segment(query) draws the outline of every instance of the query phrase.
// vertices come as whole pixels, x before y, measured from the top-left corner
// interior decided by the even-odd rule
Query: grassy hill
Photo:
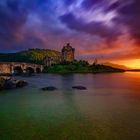
[[[47,56],[51,57],[52,56],[56,56],[60,55],[60,52],[54,50],[44,49],[28,49],[30,50],[18,52],[16,53],[0,54],[0,62],[24,62],[31,63],[42,64],[43,62],[44,57]]]

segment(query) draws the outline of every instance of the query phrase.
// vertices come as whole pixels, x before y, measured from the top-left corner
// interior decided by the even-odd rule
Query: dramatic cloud
[[[76,19],[72,13],[69,13],[60,17],[60,20],[67,25],[70,29],[75,30],[80,32],[89,33],[89,34],[98,36],[108,39],[106,40],[111,40],[117,37],[121,34],[121,31],[118,29],[117,31],[114,27],[110,27],[102,22],[97,21],[93,21],[88,23],[85,22],[81,19]]]
[[[78,59],[85,58],[88,60],[92,60],[97,57],[106,61],[109,60],[116,61],[121,59],[125,60],[130,59],[140,59],[140,18],[139,20],[140,7],[139,9],[140,1],[138,0],[126,0],[128,1],[120,0],[2,0],[0,3],[0,52],[12,52],[22,50],[29,48],[48,48],[60,50],[65,43],[70,42],[76,49]]]
[[[140,43],[140,31],[138,30],[140,27],[140,17],[139,19],[140,13],[139,15],[140,11],[140,7],[139,9],[140,2],[139,0],[135,0],[133,1],[132,1],[125,6],[119,9],[118,12],[120,16],[119,18],[118,16],[118,21],[121,22],[127,26],[129,31],[133,38],[134,37],[138,43]]]

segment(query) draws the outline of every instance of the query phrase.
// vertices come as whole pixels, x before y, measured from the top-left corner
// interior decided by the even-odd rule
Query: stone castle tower
[[[70,62],[74,61],[75,57],[74,52],[75,54],[75,50],[76,49],[72,48],[72,45],[71,47],[69,43],[67,43],[67,45],[63,47],[62,52],[62,61],[65,61]]]
[[[45,57],[43,63],[44,61],[44,65],[50,66],[54,64],[58,64],[65,61],[67,62],[71,62],[74,61],[75,57],[74,53],[75,55],[75,49],[71,47],[73,46],[70,46],[69,42],[67,45],[62,48],[60,55],[56,56],[52,56],[52,57],[47,56]]]

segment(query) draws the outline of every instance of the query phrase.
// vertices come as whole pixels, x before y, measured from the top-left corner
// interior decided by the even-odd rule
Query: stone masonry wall
[[[0,74],[7,74],[11,73],[10,65],[6,64],[0,64]]]

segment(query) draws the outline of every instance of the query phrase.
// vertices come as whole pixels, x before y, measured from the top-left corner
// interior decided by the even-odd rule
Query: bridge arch
[[[43,65],[29,63],[15,62],[0,62],[0,74],[15,74],[13,73],[18,74],[26,73],[28,71],[31,73],[39,73],[43,71]]]
[[[21,66],[15,66],[13,69],[14,74],[19,75],[23,74],[23,70]]]
[[[35,71],[34,68],[30,67],[28,67],[27,66],[26,71],[28,74],[32,74],[36,72]]]
[[[37,74],[41,73],[41,68],[37,67],[36,69],[36,73],[39,73]]]

